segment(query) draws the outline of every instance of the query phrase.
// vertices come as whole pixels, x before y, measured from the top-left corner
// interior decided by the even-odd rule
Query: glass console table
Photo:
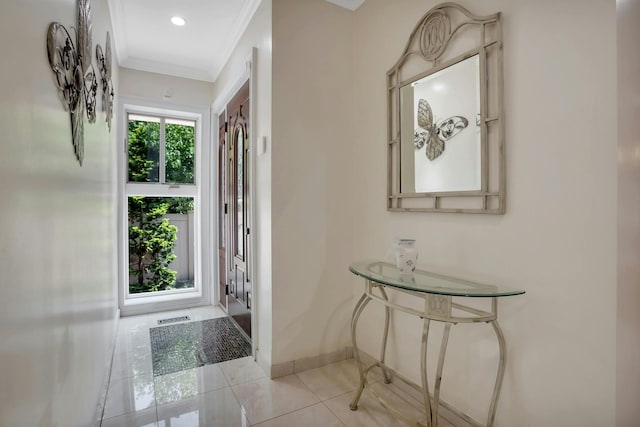
[[[421,387],[416,388],[423,394],[426,416],[424,420],[410,420],[379,397],[371,393],[392,415],[413,425],[422,425],[428,427],[437,427],[443,366],[451,326],[460,323],[490,323],[495,331],[499,346],[499,364],[486,426],[491,427],[494,422],[497,403],[505,370],[506,360],[506,348],[504,336],[497,320],[497,298],[522,294],[523,290],[512,289],[496,286],[476,283],[419,270],[410,275],[401,275],[394,264],[374,260],[365,260],[352,263],[348,270],[366,280],[364,292],[354,308],[351,324],[351,330],[354,356],[358,363],[360,378],[359,388],[350,406],[351,410],[357,410],[358,402],[367,383],[366,376],[373,367],[381,367],[385,382],[389,384],[390,380],[385,361],[386,344],[388,336],[390,309],[401,311],[423,319],[423,328],[421,344]],[[362,363],[357,344],[356,333],[358,319],[367,305],[372,300],[385,305],[385,319],[381,350],[379,360],[366,368]],[[444,327],[434,384],[433,395],[430,394],[427,376],[427,347],[430,321],[444,322]],[[424,310],[418,310],[390,302],[386,293],[386,287],[424,299]],[[491,298],[491,311],[485,311],[463,305],[453,301],[453,297]],[[481,424],[453,408],[448,408],[470,424],[481,427]],[[396,374],[398,378],[415,387],[413,383]]]

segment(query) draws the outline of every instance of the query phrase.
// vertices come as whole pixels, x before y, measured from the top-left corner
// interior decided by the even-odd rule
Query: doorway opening
[[[247,80],[231,98],[219,116],[218,161],[218,225],[219,303],[248,336],[252,336],[252,296],[253,292],[250,267],[253,254],[250,239],[250,217],[251,213],[249,151],[250,131],[250,86]]]

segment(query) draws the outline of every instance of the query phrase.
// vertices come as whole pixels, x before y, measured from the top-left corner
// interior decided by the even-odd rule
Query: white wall
[[[640,106],[640,53],[637,48],[637,43],[640,38],[640,1],[636,0],[617,1],[618,31],[618,60],[617,64],[618,74],[618,199],[618,277],[617,298],[618,310],[617,314],[616,415],[616,426],[623,427],[637,425],[640,418],[640,406],[638,402],[640,395],[640,285],[640,221],[640,193],[638,189],[640,182]]]
[[[160,102],[172,105],[205,106],[209,107],[213,100],[211,94],[213,87],[213,83],[153,73],[120,67],[120,89],[122,94],[131,97],[138,97],[156,102]],[[170,97],[165,97],[165,95],[170,95]]]
[[[396,62],[415,24],[437,0],[369,0],[355,12],[354,79],[355,98],[354,173],[357,209],[351,214],[355,243],[354,258],[385,257],[395,235],[417,238],[419,266],[467,278],[526,289],[527,295],[501,300],[499,317],[506,335],[509,361],[496,419],[496,426],[605,426],[614,424],[616,387],[616,166],[616,2],[493,0],[459,2],[478,15],[503,11],[506,129],[507,213],[503,216],[421,213],[391,213],[386,211],[385,72]],[[481,421],[485,419],[497,362],[498,347],[490,326],[454,326],[443,381],[442,398]],[[420,322],[400,314],[393,317],[388,363],[418,382]],[[373,326],[382,323],[382,310],[370,307],[361,320],[362,346],[370,353],[377,353],[379,338]],[[354,297],[361,293],[362,281],[354,278]],[[440,329],[430,337],[439,344]],[[430,352],[432,362],[438,353]]]
[[[3,64],[0,83],[0,182],[0,272],[0,426],[87,426],[93,423],[104,380],[105,368],[111,357],[116,309],[115,225],[113,173],[117,117],[109,134],[98,98],[98,123],[90,125],[85,121],[85,163],[81,168],[73,153],[69,117],[58,97],[46,50],[46,31],[50,22],[59,21],[69,28],[76,25],[76,0],[27,0],[0,2],[0,35],[5,42],[0,47]],[[92,4],[93,20],[93,43],[104,45],[107,31],[111,27],[106,0],[94,0]],[[114,81],[117,93],[118,70],[114,69]]]
[[[354,135],[353,114],[354,76],[352,72],[352,36],[353,14],[349,11],[320,0],[273,0],[273,138],[272,177],[273,266],[273,365],[332,352],[349,345],[348,320],[352,307],[350,295],[348,266],[351,260],[354,195],[351,176],[363,170],[354,169]],[[382,198],[379,206],[385,206]]]
[[[255,86],[256,92],[252,94],[255,105],[254,115],[251,119],[251,142],[255,151],[256,138],[267,137],[267,151],[263,154],[256,155],[255,169],[256,221],[252,229],[256,239],[256,276],[254,280],[254,308],[257,312],[258,320],[258,359],[267,372],[271,364],[272,311],[271,232],[271,161],[272,157],[271,140],[272,46],[271,32],[272,26],[272,0],[263,0],[251,20],[245,32],[240,39],[214,85],[213,98],[217,106],[224,108],[224,104],[233,94],[230,90],[241,76],[246,73],[246,62],[251,56],[253,47],[257,47],[258,56],[256,65],[257,79]],[[213,111],[216,119],[219,111]]]

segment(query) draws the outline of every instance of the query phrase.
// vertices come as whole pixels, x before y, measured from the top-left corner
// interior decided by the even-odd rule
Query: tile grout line
[[[298,379],[296,374],[291,374],[291,376],[295,376],[303,385],[318,401],[313,403],[285,413],[263,420],[258,423],[255,423],[250,421],[252,425],[256,424],[257,425],[288,415],[293,413],[316,405],[322,402],[318,396],[310,390],[306,384],[299,378]],[[255,381],[261,381],[267,379],[270,381],[275,381],[267,377]],[[235,392],[231,386],[234,395],[240,404],[240,402],[239,399],[235,393]],[[241,403],[240,406],[244,409],[243,405]],[[280,377],[285,379],[286,377]],[[246,382],[241,384],[247,384]],[[247,416],[248,419],[248,413]]]
[[[356,390],[353,390],[346,392],[333,397],[321,402],[329,411],[331,413],[338,419],[340,423],[346,426],[346,422],[342,420],[338,414],[331,410],[331,409],[326,403],[327,401],[332,400],[345,395],[353,393]]]
[[[245,416],[248,421],[250,426],[256,424],[250,418],[244,406],[240,401],[232,385],[229,385],[229,387],[241,410],[241,411]],[[228,380],[225,375],[223,370],[223,377],[224,375],[228,382]]]
[[[283,417],[308,408],[322,403],[320,400],[319,402],[315,402],[312,404],[306,405],[295,410],[290,411],[277,416],[266,419],[255,424],[257,425],[270,421]]]
[[[341,393],[337,395],[323,400],[318,396],[317,396],[320,400],[320,402],[343,426],[346,426],[346,424],[339,415],[332,411],[330,407],[326,404],[327,401],[332,400],[344,395],[354,393],[355,389],[342,393]],[[300,380],[304,385],[304,380],[303,382],[301,378]],[[341,362],[334,362],[337,363],[341,363],[344,361],[339,361]],[[320,369],[323,367],[318,367],[320,368],[316,368],[316,369]],[[359,386],[356,386],[356,390],[357,388]],[[329,365],[324,365],[327,366]]]
[[[160,423],[159,417],[158,406],[157,395],[157,391],[156,376],[152,374],[153,381],[154,387],[154,401],[155,405],[156,421],[156,426],[159,426],[159,421]]]
[[[328,411],[344,426],[346,427],[346,423],[334,412],[331,409],[328,405],[326,405],[325,401],[323,401],[321,402]],[[351,393],[350,391],[349,393]],[[341,394],[340,396],[342,396]],[[336,397],[338,397],[337,395]]]
[[[292,374],[300,381],[303,385],[313,396],[317,398],[319,402],[306,406],[295,411],[289,412],[288,414],[320,404],[324,406],[343,426],[345,426],[344,422],[332,411],[327,406],[321,398],[321,397],[314,393],[304,381],[299,377],[297,373]],[[340,395],[346,394],[346,393],[342,393]],[[351,393],[351,391],[347,392],[347,393]],[[284,414],[280,416],[288,415]],[[279,418],[275,417],[271,419]],[[335,363],[340,363],[339,361]],[[266,420],[262,422],[266,422]],[[339,396],[334,396],[337,397]],[[328,400],[330,399],[325,399]]]

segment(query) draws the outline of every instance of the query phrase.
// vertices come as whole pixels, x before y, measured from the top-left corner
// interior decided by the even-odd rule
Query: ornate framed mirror
[[[463,7],[453,3],[443,3],[428,11],[414,29],[400,58],[387,74],[388,107],[388,210],[503,214],[505,210],[505,180],[502,34],[500,13],[488,16],[476,16]]]

